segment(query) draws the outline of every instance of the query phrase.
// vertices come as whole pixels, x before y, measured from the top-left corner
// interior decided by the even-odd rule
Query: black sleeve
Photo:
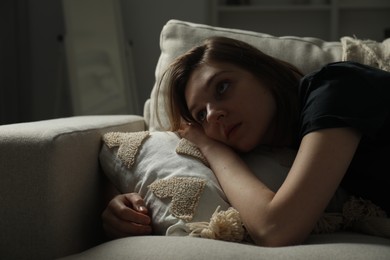
[[[310,132],[320,129],[342,127],[355,127],[368,137],[376,139],[378,132],[382,131],[383,125],[388,125],[390,109],[390,73],[382,70],[357,63],[351,62],[338,62],[329,64],[318,71],[308,75],[303,78],[300,85],[301,121],[300,138]]]

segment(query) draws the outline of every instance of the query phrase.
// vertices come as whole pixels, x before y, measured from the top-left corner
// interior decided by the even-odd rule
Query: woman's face
[[[258,78],[249,72],[229,63],[225,63],[209,62],[201,65],[193,71],[186,86],[185,97],[189,110],[194,119],[202,126],[207,136],[224,143],[239,151],[244,152],[248,151],[260,144],[272,144],[273,132],[276,110],[276,103],[271,93]]]

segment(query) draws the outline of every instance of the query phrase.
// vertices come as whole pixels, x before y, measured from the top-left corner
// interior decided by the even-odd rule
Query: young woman
[[[287,63],[271,57],[244,42],[222,37],[215,37],[206,40],[202,45],[194,48],[174,61],[165,75],[170,93],[168,107],[172,129],[197,145],[210,164],[232,206],[239,211],[247,231],[256,244],[266,246],[280,246],[300,243],[308,236],[336,190],[340,185],[353,195],[369,199],[390,214],[390,193],[387,187],[390,183],[390,171],[387,162],[390,158],[390,73],[356,63],[348,62],[333,63],[312,74],[303,77],[299,70]],[[297,149],[297,155],[286,180],[275,194],[256,177],[241,159],[239,153],[252,151],[257,145],[288,146]],[[136,194],[124,194],[114,198],[103,214],[108,233],[114,230],[114,221],[118,221],[115,231],[123,234],[148,234],[150,222],[141,198]]]

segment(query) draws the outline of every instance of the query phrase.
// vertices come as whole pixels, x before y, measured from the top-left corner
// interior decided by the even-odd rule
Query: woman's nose
[[[210,123],[217,123],[221,122],[221,121],[226,115],[225,111],[219,108],[213,106],[209,104],[207,106],[207,121]]]

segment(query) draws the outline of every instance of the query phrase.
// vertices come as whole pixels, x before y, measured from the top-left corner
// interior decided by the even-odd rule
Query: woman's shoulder
[[[373,137],[377,135],[381,130],[389,119],[390,103],[390,73],[376,68],[354,62],[337,62],[326,65],[321,69],[306,76],[301,82],[300,88],[301,130],[301,137],[309,132],[325,128],[340,127],[353,127],[359,129],[364,134]]]
[[[361,91],[371,91],[373,90],[381,92],[387,96],[390,96],[390,88],[388,87],[390,84],[390,72],[386,71],[360,63],[348,61],[329,63],[318,70],[308,74],[301,79],[300,88],[300,95],[309,93],[317,89],[327,90],[332,89],[337,92],[353,92],[355,93]]]
[[[340,62],[335,62],[327,64],[318,70],[310,73],[303,77],[303,80],[311,80],[317,78],[339,78],[358,77],[362,77],[364,78],[369,77],[375,79],[381,80],[385,79],[390,80],[390,72],[382,70],[378,68],[356,62],[352,61],[338,61]]]

